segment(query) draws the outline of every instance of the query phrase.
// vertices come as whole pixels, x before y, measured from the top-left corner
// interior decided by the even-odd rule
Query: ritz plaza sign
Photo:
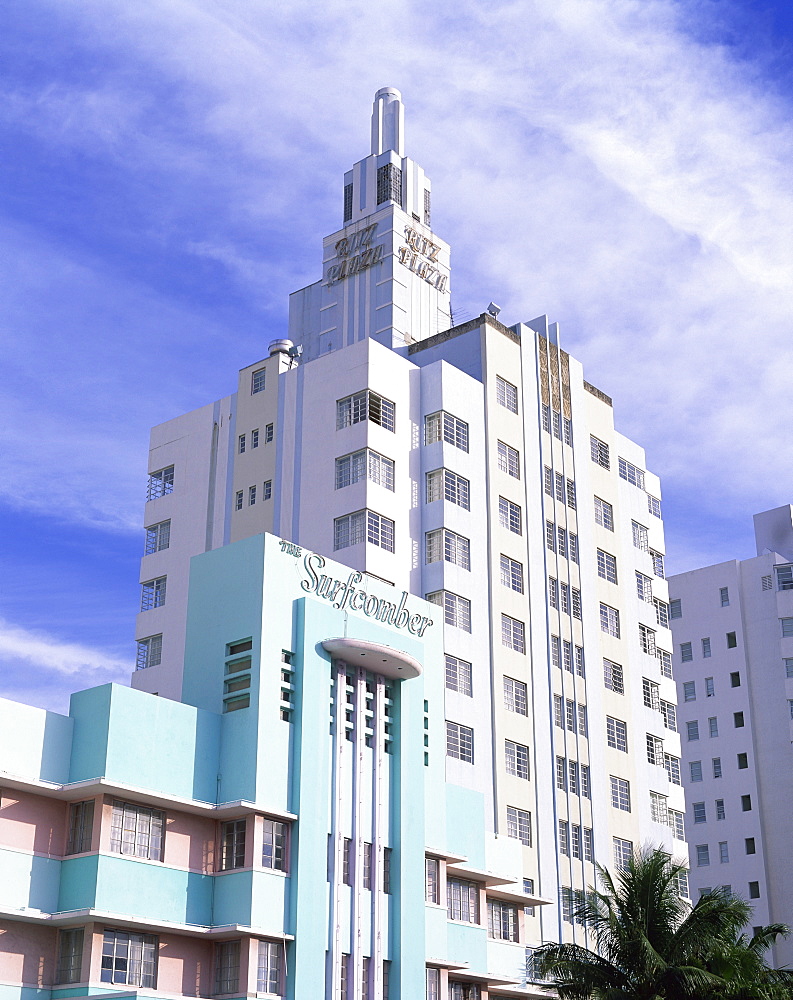
[[[328,286],[369,268],[383,260],[384,254],[384,244],[372,245],[377,228],[376,223],[365,227],[352,235],[343,237],[335,243],[336,260],[327,267],[326,282]],[[407,225],[404,230],[405,245],[399,247],[396,256],[399,262],[440,292],[446,292],[448,277],[439,270],[440,245],[436,244],[411,227]]]

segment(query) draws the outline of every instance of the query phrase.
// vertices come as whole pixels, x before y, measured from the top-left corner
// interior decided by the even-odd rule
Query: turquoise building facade
[[[181,703],[114,684],[73,694],[68,717],[0,701],[0,1000],[110,995],[328,998],[482,997],[537,995],[525,980],[524,907],[542,903],[524,892],[519,841],[486,833],[484,796],[446,781],[443,626],[438,606],[272,535],[259,534],[193,558],[190,575],[186,655]]]

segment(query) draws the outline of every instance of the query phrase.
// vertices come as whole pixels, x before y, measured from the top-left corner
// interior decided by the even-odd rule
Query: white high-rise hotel
[[[646,467],[644,450],[615,430],[610,397],[586,381],[580,364],[560,348],[557,327],[543,318],[507,327],[489,312],[459,326],[450,324],[450,248],[431,228],[431,184],[421,168],[404,154],[404,111],[397,90],[378,91],[373,110],[371,152],[344,176],[341,228],[323,240],[322,278],[291,296],[288,340],[276,340],[267,356],[240,371],[235,393],[153,428],[151,442],[146,554],[142,561],[143,609],[138,617],[138,666],[132,686],[178,701],[181,694],[190,557],[266,531],[435,603],[444,620],[447,780],[484,794],[492,834],[522,841],[524,888],[552,901],[526,916],[525,943],[554,939],[585,940],[586,931],[571,918],[576,891],[594,883],[594,859],[612,868],[635,844],[659,843],[675,856],[685,855],[683,811],[659,481]]]

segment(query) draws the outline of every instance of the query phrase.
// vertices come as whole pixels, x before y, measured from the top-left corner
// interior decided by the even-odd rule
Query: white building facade
[[[181,699],[190,557],[265,532],[334,559],[371,578],[432,602],[444,624],[443,660],[432,667],[445,673],[446,779],[484,796],[491,835],[520,841],[524,891],[552,901],[526,910],[521,943],[529,948],[549,940],[589,941],[573,914],[579,893],[595,882],[594,861],[612,868],[644,842],[660,844],[675,857],[685,855],[681,769],[659,481],[646,467],[644,451],[615,429],[611,399],[584,379],[582,365],[560,348],[558,327],[543,318],[506,327],[490,312],[462,325],[451,326],[449,246],[431,230],[430,184],[420,167],[403,154],[404,114],[399,93],[387,87],[374,98],[371,153],[344,176],[342,228],[323,240],[323,277],[291,296],[289,338],[273,342],[268,356],[240,371],[235,393],[152,430],[135,686],[174,700]]]
[[[670,577],[669,582],[675,646],[675,674],[678,682],[679,716],[687,794],[686,833],[690,845],[691,891],[695,897],[715,886],[726,885],[754,905],[753,925],[793,922],[793,863],[790,850],[790,816],[793,805],[793,507],[786,505],[754,516],[757,557],[726,562]],[[793,964],[793,945],[787,940],[775,946],[776,964]]]

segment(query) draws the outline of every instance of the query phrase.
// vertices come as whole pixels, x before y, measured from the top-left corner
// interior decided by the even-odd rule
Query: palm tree
[[[561,1000],[746,1000],[789,1000],[793,995],[793,973],[770,969],[762,956],[778,936],[789,933],[784,924],[763,928],[749,941],[740,933],[751,917],[751,906],[722,888],[705,895],[693,906],[680,896],[678,886],[687,869],[660,850],[645,849],[637,852],[614,877],[599,864],[596,868],[603,891],[590,891],[575,910],[576,919],[586,924],[595,940],[594,951],[575,944],[547,944],[534,953],[540,969],[551,980],[544,988],[557,993]]]

